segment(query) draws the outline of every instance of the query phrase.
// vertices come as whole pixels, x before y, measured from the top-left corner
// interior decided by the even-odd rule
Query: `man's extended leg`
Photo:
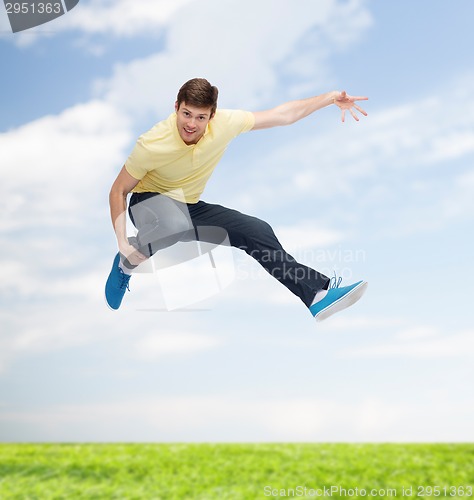
[[[198,228],[202,227],[215,226],[223,228],[227,231],[230,243],[234,247],[241,249],[254,258],[274,277],[302,300],[317,320],[322,320],[352,304],[360,298],[365,290],[366,282],[360,282],[348,287],[338,287],[339,283],[328,290],[330,282],[328,277],[309,267],[299,263],[283,249],[269,224],[259,219],[219,205],[209,204],[201,201],[196,204],[188,205],[190,214],[199,239],[204,239]]]
[[[202,239],[199,229],[200,226],[216,226],[221,227],[227,231],[230,243],[234,247],[241,249],[259,262],[269,274],[273,276],[301,299],[307,307],[311,305],[317,292],[328,287],[330,281],[328,277],[311,268],[299,263],[289,254],[282,247],[269,224],[259,219],[219,205],[209,204],[201,201],[194,205],[189,205],[189,213],[198,234],[198,239]]]

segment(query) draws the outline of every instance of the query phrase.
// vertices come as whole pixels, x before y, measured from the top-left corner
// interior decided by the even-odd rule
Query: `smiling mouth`
[[[196,132],[196,130],[191,130],[184,128],[184,131],[188,134],[192,134]]]

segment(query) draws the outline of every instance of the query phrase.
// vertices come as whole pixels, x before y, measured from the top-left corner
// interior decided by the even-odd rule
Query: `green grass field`
[[[0,448],[0,499],[253,499],[276,498],[474,498],[474,444],[207,444],[2,444]]]

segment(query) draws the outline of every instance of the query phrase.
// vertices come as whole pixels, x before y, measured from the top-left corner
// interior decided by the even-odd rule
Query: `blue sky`
[[[72,11],[48,24],[22,33],[10,34],[6,13],[0,5],[0,53],[2,68],[0,103],[0,166],[2,187],[0,226],[2,273],[0,298],[0,441],[473,441],[474,328],[471,300],[474,202],[474,138],[472,2],[419,2],[246,0],[115,1],[83,0]],[[339,272],[346,280],[368,279],[369,291],[356,306],[322,323],[315,323],[301,302],[237,250],[226,256],[219,271],[234,277],[224,290],[212,294],[215,276],[208,269],[168,269],[166,273],[134,275],[122,308],[114,314],[103,303],[103,287],[117,247],[108,214],[108,190],[139,135],[172,111],[177,89],[185,80],[202,75],[220,88],[220,106],[256,110],[334,89],[368,97],[366,119],[341,123],[337,108],[327,108],[293,126],[245,134],[233,141],[202,197],[270,221],[285,247],[303,262],[326,273]],[[206,299],[166,311],[171,292],[184,297],[198,282],[197,294],[210,290]]]

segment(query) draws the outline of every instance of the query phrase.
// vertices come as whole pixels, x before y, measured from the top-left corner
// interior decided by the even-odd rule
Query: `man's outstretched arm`
[[[356,101],[367,100],[367,97],[359,96],[350,96],[344,91],[332,91],[327,93],[305,99],[286,102],[272,109],[253,113],[255,117],[255,123],[253,130],[269,128],[279,126],[289,125],[308,116],[316,111],[332,104],[334,104],[340,108],[342,113],[341,116],[343,123],[345,120],[345,113],[348,109],[355,121],[360,121],[355,111],[356,110],[366,117],[366,112],[356,104]]]

